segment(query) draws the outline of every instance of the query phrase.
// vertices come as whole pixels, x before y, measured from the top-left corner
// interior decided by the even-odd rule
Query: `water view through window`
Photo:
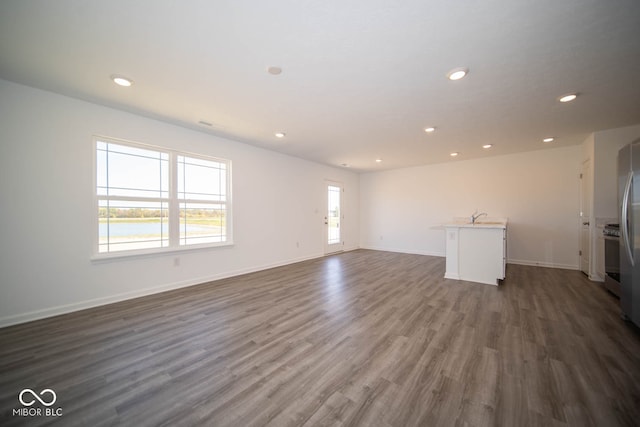
[[[98,253],[176,246],[226,242],[228,237],[228,199],[228,161],[203,157],[184,156],[179,153],[137,145],[129,145],[99,140],[96,145],[96,159],[98,211]],[[174,180],[169,179],[172,173],[176,174]]]

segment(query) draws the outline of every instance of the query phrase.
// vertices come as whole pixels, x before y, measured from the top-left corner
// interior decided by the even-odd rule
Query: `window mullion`
[[[157,197],[131,196],[114,196],[98,195],[97,198],[100,201],[104,200],[107,201],[131,201],[138,202],[136,201],[153,202],[166,202],[170,200],[166,198]]]
[[[169,194],[169,244],[171,247],[175,247],[179,246],[180,230],[180,218],[179,216],[180,212],[178,194],[178,172],[177,161],[178,155],[174,152],[170,152],[169,171],[169,179],[170,183]]]

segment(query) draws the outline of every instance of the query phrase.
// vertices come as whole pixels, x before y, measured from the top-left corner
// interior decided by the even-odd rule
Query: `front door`
[[[343,189],[340,183],[327,181],[325,187],[326,191],[325,195],[327,203],[324,217],[325,231],[325,254],[337,252],[343,250],[342,219],[344,217],[342,207],[342,199]]]

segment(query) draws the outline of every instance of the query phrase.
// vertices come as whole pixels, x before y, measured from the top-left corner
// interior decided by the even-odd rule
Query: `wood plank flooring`
[[[0,329],[0,425],[251,426],[637,426],[640,422],[640,333],[620,319],[616,299],[578,272],[509,264],[506,279],[500,287],[444,279],[444,258],[359,250],[20,325]],[[14,417],[13,408],[22,408],[17,396],[23,388],[55,390],[61,417]]]

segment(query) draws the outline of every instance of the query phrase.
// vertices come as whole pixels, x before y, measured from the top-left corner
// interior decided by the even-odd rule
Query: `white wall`
[[[0,80],[0,326],[196,283],[323,255],[323,215],[325,200],[324,179],[343,182],[345,188],[343,230],[345,234],[345,250],[358,248],[358,176],[354,173],[313,163],[116,110]],[[103,135],[226,158],[233,161],[233,196],[234,246],[136,258],[95,262],[91,261],[93,236],[92,139],[93,134]],[[180,256],[180,266],[173,266],[175,256]]]
[[[593,135],[595,140],[594,149],[594,213],[596,217],[611,218],[617,218],[617,156],[619,149],[639,138],[640,138],[640,125],[633,126],[602,131],[597,132]]]
[[[579,178],[583,146],[576,146],[552,149],[466,161],[453,161],[448,163],[365,174],[360,178],[361,247],[376,249],[445,256],[445,238],[442,226],[454,217],[470,215],[476,208],[492,217],[508,217],[508,262],[578,269],[579,234]]]

